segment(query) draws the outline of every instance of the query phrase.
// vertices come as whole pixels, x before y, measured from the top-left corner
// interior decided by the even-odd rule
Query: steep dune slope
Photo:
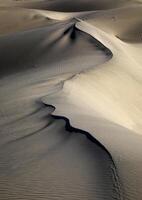
[[[0,199],[82,199],[120,199],[120,194],[119,181],[116,181],[117,173],[115,175],[115,166],[109,153],[94,140],[90,140],[86,135],[82,135],[80,130],[72,129],[66,129],[67,123],[64,119],[55,119],[51,117],[52,108],[49,108],[43,105],[41,98],[51,92],[52,93],[61,90],[64,81],[71,78],[77,73],[90,67],[104,63],[112,57],[111,51],[106,48],[99,42],[85,33],[75,28],[75,21],[60,22],[43,28],[5,35],[0,37],[0,47],[1,51],[0,62],[3,64],[1,68],[1,81],[0,79],[1,90],[0,125],[1,123],[0,160]],[[83,62],[80,66],[77,64]]]
[[[141,104],[141,85],[142,75],[140,62],[137,62],[135,55],[129,50],[131,45],[126,44],[116,37],[88,24],[88,23],[82,21],[76,25],[81,30],[86,31],[92,35],[108,47],[113,53],[113,58],[108,62],[104,64],[100,67],[85,73],[78,75],[71,80],[65,83],[62,92],[52,97],[48,96],[42,100],[48,104],[52,104],[56,106],[55,114],[66,116],[71,120],[71,124],[76,127],[79,127],[93,134],[98,140],[102,142],[111,153],[116,163],[119,172],[121,183],[123,187],[124,198],[129,199],[141,199],[142,195],[139,187],[142,183],[139,174],[141,174],[141,159],[142,149],[141,136],[137,136],[138,133],[141,134],[142,127],[141,118],[142,113]],[[140,54],[141,45],[137,50],[137,56]],[[68,111],[68,105],[70,105],[70,109]]]
[[[39,199],[74,200],[79,199],[134,200],[142,200],[141,186],[142,144],[141,136],[142,126],[142,92],[141,88],[142,80],[142,63],[141,56],[142,50],[141,19],[141,1],[114,1],[110,0],[94,1],[86,1],[82,0],[73,2],[61,0],[45,1],[32,0],[28,1],[0,1],[1,30],[0,43],[0,123],[1,127],[0,136],[0,199],[22,199],[26,200]]]
[[[1,53],[0,62],[2,63],[1,70],[1,76],[4,76],[5,74],[18,72],[23,71],[26,69],[34,68],[36,70],[42,70],[44,66],[44,68],[48,69],[48,74],[54,75],[60,73],[70,72],[77,71],[89,68],[93,65],[97,65],[104,62],[110,58],[111,58],[111,53],[109,50],[105,52],[103,50],[104,47],[98,42],[95,43],[93,38],[89,37],[85,34],[78,30],[74,26],[74,21],[70,22],[63,22],[50,26],[33,30],[15,34],[0,37],[0,45]],[[81,59],[83,63],[81,66],[78,66],[78,61],[79,63]],[[94,55],[94,51],[96,52]]]

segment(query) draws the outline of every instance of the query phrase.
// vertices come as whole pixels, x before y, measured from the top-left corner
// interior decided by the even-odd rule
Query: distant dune
[[[141,187],[142,183],[142,111],[142,58],[142,1],[134,0],[80,0],[76,1],[64,0],[0,0],[0,100],[0,200],[41,200],[138,200],[142,199]]]

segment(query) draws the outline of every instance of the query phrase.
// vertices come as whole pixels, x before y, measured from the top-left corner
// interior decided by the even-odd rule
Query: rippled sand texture
[[[142,194],[142,135],[142,63],[142,6],[141,1],[116,0],[80,0],[76,1],[64,0],[48,0],[44,1],[34,0],[0,0],[0,7],[0,200],[38,200],[42,199],[51,200],[117,200],[142,200]]]

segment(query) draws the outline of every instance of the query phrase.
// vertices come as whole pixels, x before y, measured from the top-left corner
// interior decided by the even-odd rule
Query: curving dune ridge
[[[142,124],[142,92],[141,88],[142,78],[142,62],[141,58],[142,48],[142,6],[141,1],[131,0],[122,0],[118,1],[110,0],[88,0],[80,0],[76,2],[62,0],[44,1],[34,0],[24,1],[5,0],[0,2],[0,71],[0,173],[0,200],[13,200],[17,199],[32,200],[46,199],[53,200],[57,199],[74,200],[81,199],[94,200],[117,200],[142,200],[142,194],[141,188],[142,182],[142,170],[142,140],[141,136]]]

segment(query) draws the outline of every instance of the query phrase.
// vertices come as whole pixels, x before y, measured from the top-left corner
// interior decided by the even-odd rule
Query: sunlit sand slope
[[[91,0],[87,1],[81,0],[75,2],[62,0],[44,1],[35,0],[25,1],[6,0],[0,2],[0,124],[0,200],[10,199],[37,200],[41,199],[58,200],[103,200],[141,200],[142,170],[142,142],[141,138],[142,128],[142,92],[141,88],[142,82],[142,31],[141,27],[142,21],[142,10],[141,1],[132,1],[122,0],[118,1],[108,0]]]

